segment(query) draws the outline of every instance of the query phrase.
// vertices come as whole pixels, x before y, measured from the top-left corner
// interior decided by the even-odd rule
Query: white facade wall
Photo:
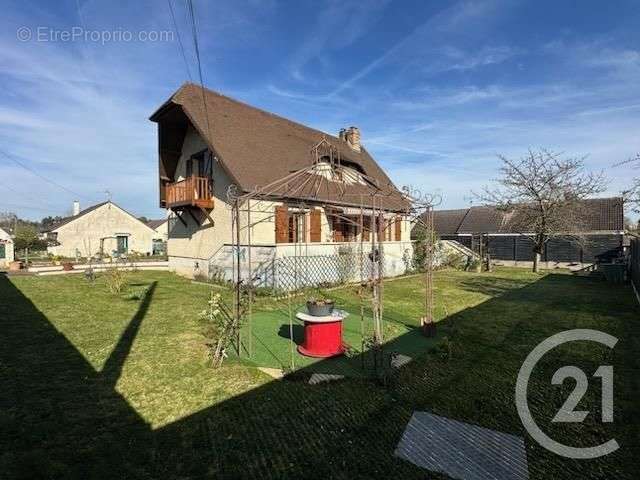
[[[48,252],[54,255],[72,258],[78,256],[83,257],[92,256],[100,253],[101,243],[104,254],[111,255],[117,248],[117,236],[128,236],[128,252],[138,252],[146,255],[152,253],[152,240],[156,235],[155,231],[121,208],[110,202],[73,220],[53,231],[57,234],[57,246],[48,247]]]
[[[168,221],[166,221],[154,229],[153,229],[155,233],[153,238],[156,239],[161,240],[166,242],[168,239]]]
[[[0,268],[7,268],[10,262],[14,261],[14,246],[13,241],[10,235],[4,230],[0,228],[0,240],[4,245],[4,257],[0,257]]]

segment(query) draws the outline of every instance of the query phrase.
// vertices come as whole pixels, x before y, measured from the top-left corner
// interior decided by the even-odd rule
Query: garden
[[[536,274],[520,269],[499,268],[492,272],[437,271],[434,280],[436,336],[425,338],[419,325],[424,307],[423,276],[408,276],[384,282],[384,355],[400,353],[413,359],[400,369],[374,369],[367,341],[373,328],[371,316],[353,286],[313,291],[348,312],[343,335],[349,347],[344,357],[314,360],[291,349],[300,342],[301,322],[290,324],[291,313],[303,309],[309,294],[288,298],[259,295],[252,304],[252,323],[241,325],[241,355],[229,350],[220,368],[212,368],[211,345],[216,333],[206,314],[212,295],[229,302],[234,292],[226,286],[201,284],[164,272],[128,272],[117,289],[107,273],[99,273],[93,281],[80,276],[32,277],[0,277],[0,320],[2,324],[0,418],[0,470],[10,478],[400,478],[440,478],[392,455],[412,412],[424,411],[525,437],[530,478],[635,478],[638,468],[640,329],[637,320],[639,311],[631,288],[559,272]],[[554,333],[571,328],[597,328],[621,339],[613,352],[577,343],[557,350],[542,363],[530,386],[532,415],[553,438],[574,445],[594,445],[615,436],[621,447],[613,454],[593,460],[568,460],[546,451],[525,435],[514,405],[515,378],[523,360],[538,343]],[[615,417],[612,425],[597,423],[598,415],[588,415],[585,424],[553,424],[550,420],[573,388],[550,386],[550,377],[559,365],[572,364],[592,373],[604,360],[615,368]],[[601,394],[594,387],[583,398],[578,409],[598,412]],[[342,374],[344,379],[312,386],[307,381],[315,372]],[[288,375],[277,381],[260,368],[279,369]]]

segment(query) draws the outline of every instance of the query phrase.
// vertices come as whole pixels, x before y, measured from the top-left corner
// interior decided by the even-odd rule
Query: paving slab
[[[392,368],[396,369],[401,367],[407,364],[412,361],[412,357],[406,356],[408,355],[398,354],[396,353],[391,356],[391,361],[390,363]]]
[[[282,370],[281,369],[264,367],[258,367],[258,370],[274,378],[279,379],[283,378],[284,374]]]
[[[310,378],[308,383],[311,385],[315,385],[321,383],[339,380],[346,377],[343,375],[331,374],[317,373],[313,373]]]
[[[528,480],[528,471],[524,438],[435,415],[427,412],[414,412],[395,451],[396,456],[428,470],[445,474],[457,480]]]

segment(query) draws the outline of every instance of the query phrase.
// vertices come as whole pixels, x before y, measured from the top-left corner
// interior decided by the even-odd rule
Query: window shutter
[[[396,216],[395,219],[395,241],[401,241],[402,220],[402,216]]]
[[[276,243],[288,243],[288,210],[286,206],[275,206],[275,231]]]
[[[310,211],[310,242],[321,242],[321,210],[315,209]]]
[[[384,220],[383,215],[379,214],[377,218],[377,222],[376,228],[377,226],[377,242],[381,242],[385,240],[384,233],[385,235]]]
[[[364,216],[363,220],[362,231],[363,241],[370,241],[370,237],[371,223],[370,218]]]
[[[343,226],[340,218],[334,218],[332,223],[333,229],[333,238],[334,242],[343,242],[344,240],[343,230]]]

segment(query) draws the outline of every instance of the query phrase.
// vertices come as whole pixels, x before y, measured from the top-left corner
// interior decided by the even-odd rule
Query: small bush
[[[144,298],[147,293],[149,289],[148,285],[147,287],[142,288],[128,294],[125,298],[125,299],[130,300],[140,300]]]
[[[123,270],[116,267],[112,267],[105,270],[105,282],[107,286],[108,291],[113,294],[122,292],[122,290],[126,287],[127,283],[127,273]]]
[[[439,343],[429,351],[439,357],[441,360],[446,361],[450,360],[452,358],[453,348],[453,343],[448,336],[445,336],[440,343]]]

